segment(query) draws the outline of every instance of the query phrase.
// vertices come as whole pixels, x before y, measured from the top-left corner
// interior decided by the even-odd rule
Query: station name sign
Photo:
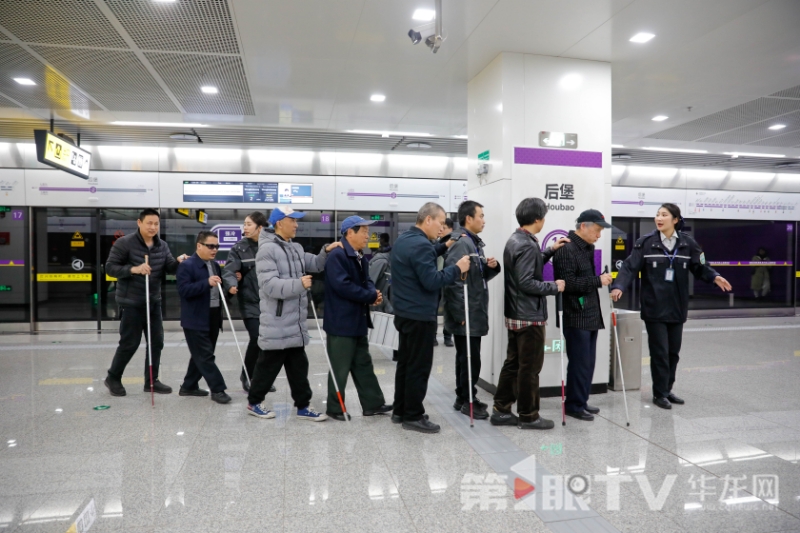
[[[75,175],[84,179],[88,179],[91,159],[91,153],[46,130],[35,130],[34,134],[37,153],[37,160],[42,163]]]

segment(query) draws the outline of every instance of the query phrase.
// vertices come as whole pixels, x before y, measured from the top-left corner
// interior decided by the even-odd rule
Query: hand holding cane
[[[154,379],[153,375],[152,352],[151,324],[150,315],[150,297],[149,274],[145,274],[146,294],[146,301],[147,345],[149,365],[149,374],[151,394],[151,404],[154,408]],[[149,266],[149,255],[144,255],[145,264]]]
[[[461,275],[461,279],[463,283],[464,304],[465,314],[466,339],[467,353],[468,384],[469,394],[470,427],[474,427],[472,383],[471,358],[469,314],[467,279],[467,272],[463,272]]]
[[[560,359],[561,381],[562,427],[566,425],[565,396],[565,386],[564,363],[563,359],[564,355],[563,317],[563,293],[559,291],[556,295],[557,325],[556,325],[560,333]]]
[[[628,409],[624,379],[624,375],[621,358],[620,345],[620,340],[618,332],[617,319],[617,313],[614,307],[613,298],[610,298],[611,302],[611,315],[614,333],[617,359],[619,367],[619,371],[623,394],[626,416],[626,425],[630,426]],[[604,274],[608,274],[608,266],[606,266],[603,272]]]
[[[251,387],[251,383],[249,374],[247,371],[244,360],[235,330],[234,326],[229,309],[227,305],[224,293],[222,288],[222,284],[218,282],[217,286],[220,293],[220,298],[224,307],[228,320],[237,348],[240,358],[242,362],[242,367],[246,377],[249,389]]]

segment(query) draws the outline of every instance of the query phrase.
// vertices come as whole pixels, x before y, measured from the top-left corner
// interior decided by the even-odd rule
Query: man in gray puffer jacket
[[[301,245],[292,241],[296,234],[298,224],[297,220],[306,215],[287,207],[279,207],[272,211],[269,221],[274,227],[274,233],[261,232],[256,260],[256,271],[258,279],[261,312],[258,344],[261,349],[256,364],[248,397],[248,413],[261,418],[274,418],[275,413],[261,404],[281,369],[285,367],[287,378],[299,420],[324,421],[328,416],[309,407],[312,393],[308,379],[309,364],[304,347],[310,341],[306,325],[308,304],[307,292],[311,285],[311,277],[308,272],[322,272],[329,252],[342,243],[336,242],[323,248],[319,255],[305,253]]]

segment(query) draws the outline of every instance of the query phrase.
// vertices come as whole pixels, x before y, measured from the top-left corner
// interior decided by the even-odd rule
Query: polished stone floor
[[[515,428],[495,428],[481,420],[470,430],[467,418],[451,410],[454,348],[437,347],[426,407],[432,419],[443,426],[440,435],[423,435],[405,431],[385,417],[362,418],[352,383],[348,385],[349,409],[356,415],[350,424],[331,420],[317,424],[296,420],[284,377],[277,379],[278,392],[267,397],[279,414],[275,420],[260,420],[245,414],[245,394],[238,388],[238,356],[230,334],[222,335],[217,355],[234,401],[226,407],[198,397],[157,396],[154,410],[142,388],[143,349],[136,355],[126,374],[127,398],[112,398],[101,383],[118,339],[115,334],[0,335],[0,532],[107,532],[301,532],[306,531],[381,532],[552,531],[695,532],[800,532],[800,318],[697,320],[687,323],[676,391],[687,403],[667,412],[651,405],[649,372],[645,364],[642,390],[628,393],[631,425],[626,428],[622,394],[614,392],[591,397],[602,413],[591,423],[573,420],[548,432],[523,432]],[[178,389],[188,358],[182,332],[167,333],[162,380]],[[308,347],[315,407],[324,411],[326,367],[320,343]],[[376,372],[388,400],[393,396],[394,365],[383,348],[372,348]],[[560,399],[543,399],[543,416],[559,420]]]

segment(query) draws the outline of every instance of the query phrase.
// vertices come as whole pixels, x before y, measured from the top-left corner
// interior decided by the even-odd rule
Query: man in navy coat
[[[221,294],[218,288],[222,283],[220,266],[214,261],[219,247],[218,237],[215,233],[208,231],[200,231],[196,240],[196,253],[182,263],[177,270],[177,286],[181,302],[181,323],[191,355],[186,375],[179,391],[179,396],[208,396],[209,392],[199,388],[198,384],[201,377],[205,379],[211,391],[211,400],[221,404],[229,403],[232,399],[225,393],[226,385],[224,379],[215,362],[214,348],[222,326]]]
[[[329,253],[325,268],[325,309],[324,328],[327,334],[327,348],[334,374],[343,399],[348,375],[352,373],[364,416],[388,414],[393,406],[385,404],[385,399],[373,369],[367,334],[372,325],[369,306],[382,303],[382,295],[369,277],[368,260],[361,254],[369,239],[368,226],[374,223],[355,215],[344,219],[341,228],[343,248],[337,248]],[[344,422],[346,416],[342,411],[333,381],[329,375],[328,381],[327,416]]]

